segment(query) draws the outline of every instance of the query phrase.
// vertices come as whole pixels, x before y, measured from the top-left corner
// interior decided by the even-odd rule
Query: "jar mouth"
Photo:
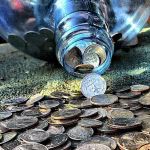
[[[101,74],[105,72],[109,66],[110,65],[111,55],[107,55],[107,53],[105,47],[100,45],[100,44],[95,43],[94,45],[93,43],[89,45],[84,51],[80,49],[76,46],[70,49],[64,54],[63,65],[67,72],[73,75],[78,77],[82,77],[89,73],[95,72]],[[99,58],[99,63],[97,67],[96,67],[92,64],[88,63],[84,63],[83,60],[84,53],[89,53],[89,56],[91,53],[95,53]],[[88,49],[89,51],[89,52],[87,51]],[[90,51],[91,50],[93,51]]]

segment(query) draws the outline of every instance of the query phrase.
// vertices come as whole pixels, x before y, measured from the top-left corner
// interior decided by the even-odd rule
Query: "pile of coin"
[[[50,150],[54,149],[59,150],[89,150],[93,149],[98,150],[113,150],[117,149],[126,150],[146,150],[150,149],[150,87],[146,85],[142,85],[134,85],[127,87],[123,87],[113,91],[111,93],[98,95],[87,98],[79,91],[75,91],[71,93],[67,93],[59,91],[52,92],[49,96],[43,96],[39,94],[33,96],[28,99],[22,97],[0,101],[1,110],[0,113],[0,150],[30,150],[34,149],[39,150]]]

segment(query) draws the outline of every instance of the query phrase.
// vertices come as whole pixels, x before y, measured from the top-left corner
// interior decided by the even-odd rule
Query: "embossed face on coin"
[[[81,85],[81,91],[85,97],[89,98],[93,98],[92,97],[97,95],[104,94],[106,90],[106,81],[99,75],[95,73],[90,73],[92,74],[89,74],[85,77],[83,79]]]

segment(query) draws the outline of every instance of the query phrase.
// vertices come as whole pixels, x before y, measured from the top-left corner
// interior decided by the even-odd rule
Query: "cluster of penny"
[[[46,97],[39,95],[32,96],[30,99],[22,98],[3,100],[0,102],[1,106],[0,117],[0,149],[9,150],[30,150],[34,149],[41,150],[49,150],[53,149],[60,150],[85,150],[83,149],[89,150],[93,149],[102,150],[112,150],[116,149],[129,150],[146,150],[150,149],[150,97],[149,86],[143,85],[135,85],[119,89],[114,91],[110,94],[104,94],[95,96],[90,99],[85,98],[80,92],[74,92],[70,94],[59,91],[53,92],[50,97]]]

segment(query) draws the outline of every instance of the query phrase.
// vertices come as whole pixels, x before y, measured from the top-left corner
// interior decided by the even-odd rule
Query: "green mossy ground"
[[[81,79],[76,78],[71,76],[64,71],[60,66],[52,64],[53,65],[48,65],[44,62],[30,57],[26,55],[19,51],[14,50],[9,44],[5,44],[0,46],[0,99],[12,98],[13,97],[24,96],[29,97],[29,96],[37,93],[41,93],[45,95],[49,95],[52,91],[59,90],[69,92],[77,90],[78,92],[80,89]],[[119,51],[115,54],[110,68],[103,76],[107,81],[108,86],[112,89],[120,88],[121,86],[134,84],[137,83],[141,83],[150,85],[150,27],[146,27],[139,36],[139,44],[137,47],[129,49],[129,52]]]

